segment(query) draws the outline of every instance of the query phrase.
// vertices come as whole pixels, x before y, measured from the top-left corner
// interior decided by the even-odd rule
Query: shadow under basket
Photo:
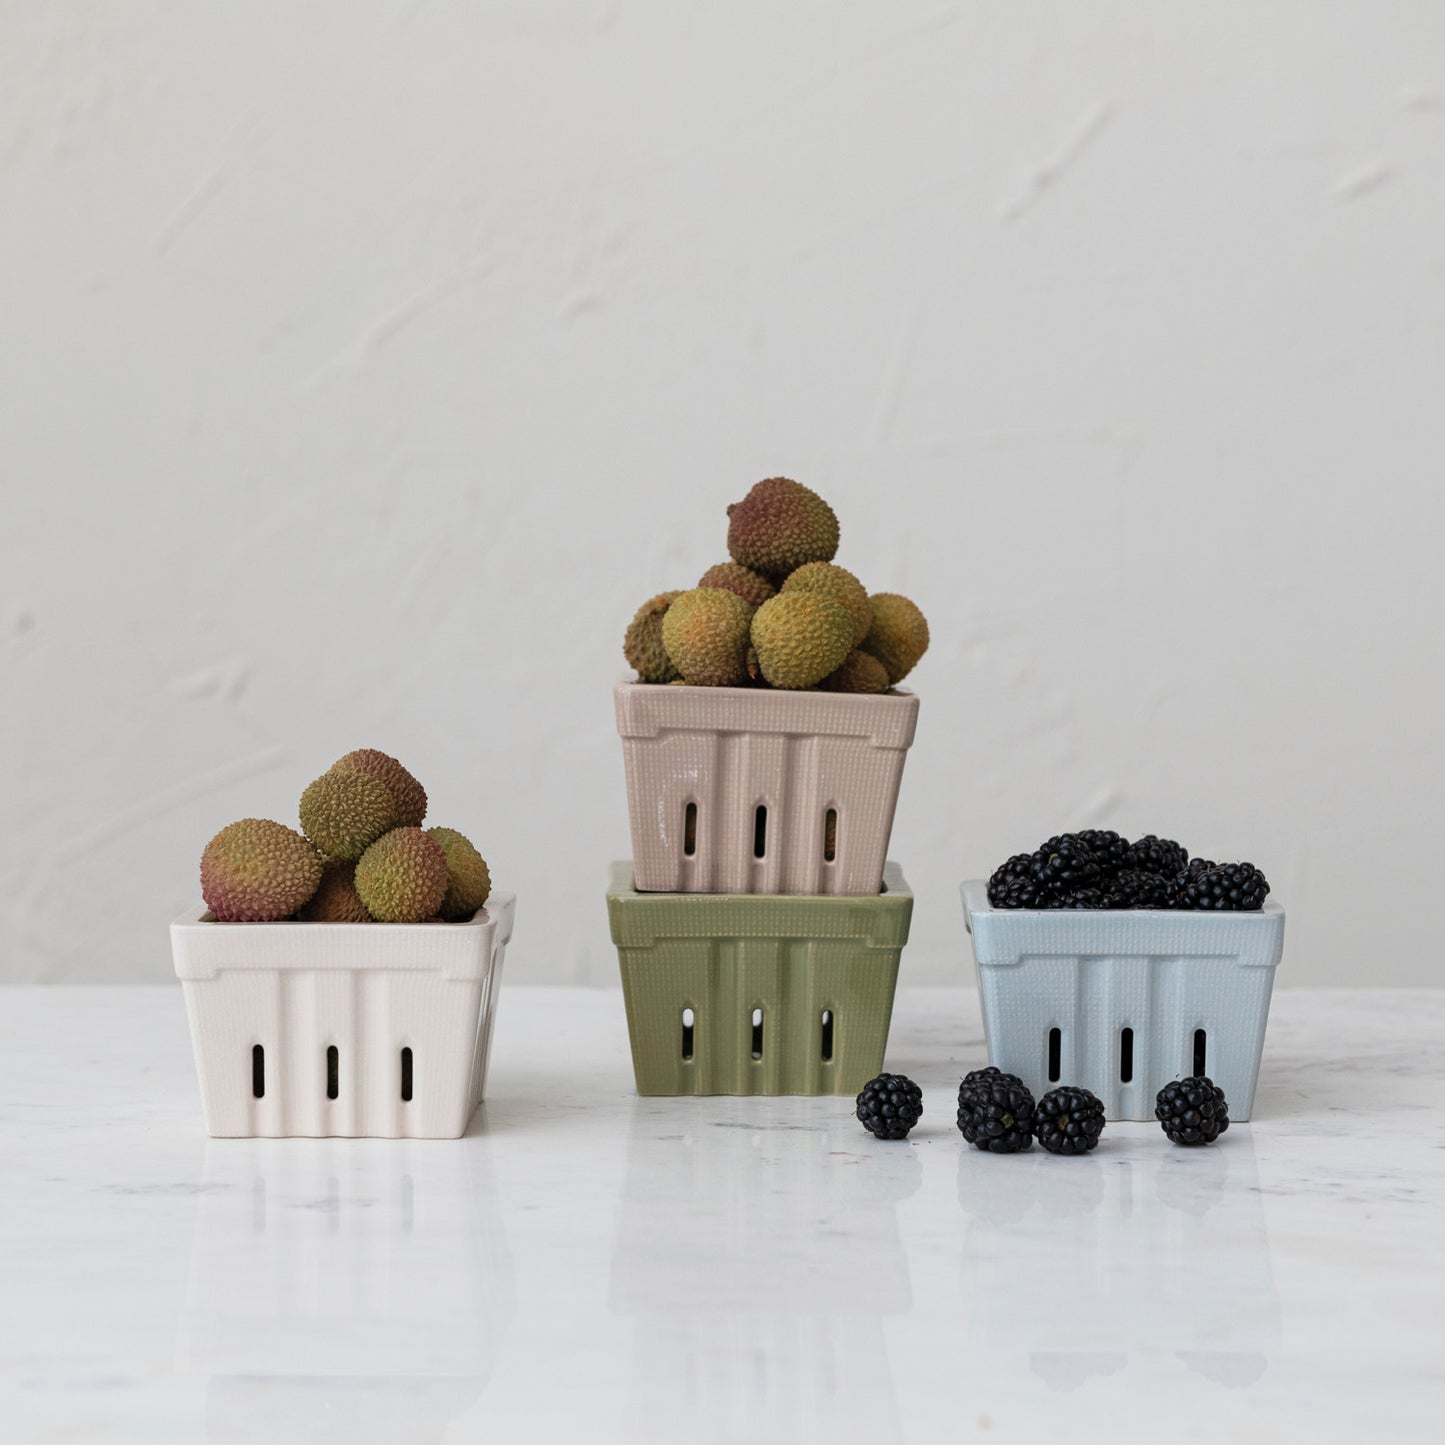
[[[198,904],[171,925],[174,966],[183,988],[208,1132],[213,1136],[444,1138],[461,1137],[484,1092],[502,963],[513,925],[515,895],[495,892],[471,920],[457,923],[220,923]]]
[[[607,900],[613,941],[618,952],[637,1089],[641,1095],[854,1095],[882,1069],[902,948],[907,940],[914,900],[898,866],[888,863],[882,892],[866,898],[644,893],[637,890],[630,861],[613,864]]]
[[[1247,1120],[1252,1110],[1276,967],[1283,954],[1284,912],[1275,902],[1253,912],[1138,910],[1005,910],[989,905],[985,880],[962,885],[966,927],[971,933],[990,1063],[1021,1078],[1036,1097],[1058,1085],[1086,1086],[1101,1099],[1109,1120],[1153,1120],[1156,1094],[1168,1081],[1206,1074],[1224,1091],[1232,1120]]]
[[[615,688],[616,718],[624,753],[636,889],[657,892],[876,896],[879,892],[906,753],[914,736],[919,699],[906,691],[877,695],[622,683]]]

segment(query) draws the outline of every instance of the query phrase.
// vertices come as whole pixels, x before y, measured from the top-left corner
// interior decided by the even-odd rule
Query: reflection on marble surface
[[[919,1190],[922,1162],[909,1148],[884,1152],[846,1115],[847,1101],[717,1098],[679,1129],[677,1100],[634,1100],[608,1302],[622,1314],[757,1314],[761,1302],[779,1302],[788,1313],[904,1314],[911,1305],[908,1265],[897,1221],[897,1204]],[[676,1277],[686,1277],[688,1289],[679,1293]]]
[[[349,1375],[345,1376],[216,1376],[210,1380],[206,1403],[204,1440],[210,1445],[254,1445],[264,1441],[297,1440],[312,1445],[392,1445],[429,1445],[449,1438],[449,1426],[480,1398],[481,1383],[475,1380]]]
[[[958,1198],[968,1220],[959,1285],[981,1351],[1027,1351],[1034,1373],[1053,1389],[1072,1391],[1093,1377],[1121,1371],[1131,1353],[1172,1352],[1198,1372],[1222,1383],[1246,1385],[1260,1378],[1280,1340],[1280,1308],[1273,1277],[1252,1141],[1245,1129],[1230,1130],[1224,1147],[1193,1151],[1158,1148],[1116,1156],[1103,1149],[1078,1159],[1056,1159],[1036,1149],[1016,1160],[961,1150],[958,1171]],[[1224,1252],[1237,1263],[1223,1272],[1216,1263]]]
[[[805,1439],[810,1432],[889,1443],[903,1438],[882,1320],[912,1307],[909,1270],[896,1207],[921,1187],[922,1165],[914,1149],[873,1150],[864,1131],[839,1119],[844,1101],[716,1098],[678,1130],[678,1101],[641,1098],[633,1103],[608,1307],[636,1321],[627,1419],[638,1438],[662,1438],[677,1421],[690,1421],[689,1438],[733,1442],[764,1418],[778,1438]]]
[[[924,1121],[904,1144],[873,1141],[842,1099],[637,1099],[631,1086],[623,1008],[617,992],[513,989],[504,1008],[488,1101],[462,1141],[206,1140],[178,990],[0,990],[0,1441],[313,1442],[758,1441],[1117,1441],[1122,1429],[1171,1441],[1430,1439],[1445,1408],[1445,1256],[1437,1217],[1445,1178],[1445,992],[1277,994],[1254,1118],[1207,1151],[1175,1149],[1153,1125],[1111,1123],[1098,1152],[1082,1159],[989,1156],[963,1147],[952,1121],[958,1077],[984,1057],[976,999],[963,989],[900,992],[888,1062],[924,1087]]]
[[[489,1142],[481,1135],[460,1148],[436,1141],[394,1141],[356,1146],[347,1141],[208,1141],[178,1350],[178,1368],[211,1376],[207,1410],[209,1438],[247,1440],[283,1421],[319,1442],[394,1441],[404,1421],[407,1439],[441,1440],[447,1423],[482,1396],[515,1309],[515,1284],[500,1216]]]

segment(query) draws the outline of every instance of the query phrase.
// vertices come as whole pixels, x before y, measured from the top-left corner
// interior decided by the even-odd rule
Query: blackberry
[[[1193,858],[1170,881],[1171,901],[1170,906],[1174,908],[1184,908],[1191,906],[1181,901],[1187,889],[1192,886],[1203,873],[1218,866],[1214,861],[1201,858]]]
[[[1034,880],[1051,894],[1058,896],[1098,884],[1101,874],[1100,866],[1089,846],[1073,834],[1063,834],[1049,839],[1031,857],[1030,868]]]
[[[1017,1076],[1006,1073],[995,1066],[990,1065],[971,1071],[964,1076],[960,1087],[977,1083],[986,1083],[1001,1079],[1014,1082],[1018,1082]]]
[[[1183,909],[1233,911],[1255,911],[1261,909],[1269,890],[1268,881],[1260,870],[1248,862],[1208,865],[1195,871],[1195,864],[1202,860],[1194,860],[1176,882],[1175,907]]]
[[[1052,1090],[1039,1100],[1033,1115],[1033,1132],[1042,1148],[1054,1154],[1081,1154],[1093,1150],[1105,1125],[1104,1104],[1090,1091],[1081,1087],[1062,1087]]]
[[[1076,889],[1055,898],[1052,904],[1055,909],[1074,910],[1100,909],[1106,906],[1105,895],[1101,889],[1096,887]]]
[[[1012,857],[995,871],[988,883],[988,896],[991,906],[1010,909],[1047,907],[1044,892],[1033,877],[1031,868],[1032,854],[1019,854]]]
[[[1157,1094],[1155,1114],[1168,1138],[1174,1143],[1182,1145],[1204,1145],[1212,1142],[1229,1127],[1228,1106],[1223,1092],[1208,1077],[1191,1077],[1166,1084]]]
[[[1116,832],[1109,830],[1090,829],[1081,831],[1076,835],[1091,851],[1105,874],[1112,874],[1124,866],[1130,849],[1129,841]]]
[[[1187,850],[1180,844],[1172,840],[1161,838],[1151,834],[1137,840],[1130,845],[1123,866],[1157,874],[1167,879],[1172,878],[1187,866],[1189,856]]]
[[[884,1073],[867,1083],[856,1098],[856,1116],[866,1129],[880,1139],[903,1140],[922,1114],[922,1093],[920,1087],[905,1076]]]
[[[1020,1152],[1029,1148],[1032,1141],[1033,1096],[1017,1076],[990,1067],[967,1074],[959,1087],[957,1125],[965,1140],[981,1151],[1000,1153]]]
[[[1112,909],[1147,908],[1163,909],[1170,906],[1173,896],[1173,890],[1168,879],[1157,874],[1126,867],[1105,887],[1103,906]]]

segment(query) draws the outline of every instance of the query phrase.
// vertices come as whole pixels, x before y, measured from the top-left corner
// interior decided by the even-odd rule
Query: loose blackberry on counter
[[[922,1114],[922,1093],[920,1087],[905,1076],[884,1073],[867,1083],[856,1098],[856,1116],[866,1129],[880,1139],[903,1140]]]
[[[1033,1132],[1041,1147],[1054,1154],[1077,1155],[1094,1150],[1105,1125],[1105,1106],[1090,1090],[1080,1087],[1061,1087],[1050,1091],[1036,1104],[1032,1122]]]
[[[1033,854],[1030,865],[1032,876],[1039,885],[1050,893],[1058,897],[1098,884],[1102,870],[1091,849],[1077,834],[1062,834],[1049,839]]]
[[[1189,858],[1188,851],[1179,843],[1150,834],[1134,841],[1128,848],[1124,867],[1135,869],[1159,875],[1166,879],[1171,879],[1186,868]]]
[[[1258,911],[1270,891],[1268,881],[1260,870],[1248,862],[1216,864],[1193,860],[1186,871],[1176,880],[1174,907],[1181,909],[1227,911]]]
[[[1191,1077],[1166,1084],[1157,1094],[1155,1113],[1167,1137],[1176,1144],[1193,1146],[1210,1144],[1229,1128],[1228,1107],[1223,1091],[1207,1077]]]
[[[1021,1152],[1031,1146],[1034,1103],[1031,1093],[1017,1076],[990,1067],[970,1072],[959,1085],[957,1125],[965,1140],[981,1151],[999,1153]]]
[[[961,1086],[984,1082],[989,1082],[1000,1079],[1016,1081],[1018,1077],[1001,1070],[995,1066],[990,1065],[973,1070],[964,1076]]]

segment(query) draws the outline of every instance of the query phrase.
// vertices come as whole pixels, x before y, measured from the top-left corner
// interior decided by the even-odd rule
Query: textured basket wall
[[[906,752],[914,737],[918,699],[908,692],[873,696],[626,683],[614,692],[625,763],[636,885],[642,891],[733,894],[874,895],[880,887]],[[830,810],[836,817],[829,856]]]
[[[208,1133],[216,1136],[459,1137],[483,1095],[502,966],[513,923],[515,896],[496,892],[470,922],[417,924],[217,923],[198,905],[171,925],[174,964],[184,992]],[[404,1098],[404,1049],[410,1051],[410,1099]]]
[[[617,944],[638,1093],[646,1095],[715,1094],[854,1094],[882,1068],[902,947],[907,941],[913,901],[898,866],[887,865],[884,892],[865,899],[638,893],[631,863],[614,864],[607,898],[613,942]],[[685,1032],[684,1010],[692,1011],[691,1032]]]
[[[987,902],[987,883],[981,880],[963,884],[965,919],[972,936],[990,1062],[1021,1077],[1036,1096],[1056,1083],[1083,1085],[1099,1095],[1110,1119],[1152,1120],[1157,1091],[1170,1080],[1205,1072],[1225,1091],[1232,1119],[1247,1120],[1252,1109],[1275,971],[1283,950],[1284,912],[1273,902],[1257,913],[993,909]]]

